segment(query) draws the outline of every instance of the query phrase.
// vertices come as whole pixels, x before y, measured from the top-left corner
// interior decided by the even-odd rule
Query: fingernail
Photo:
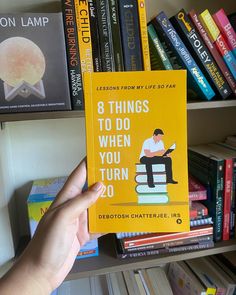
[[[103,188],[103,184],[100,182],[98,182],[94,184],[91,188],[91,190],[99,192],[97,191],[99,191]]]

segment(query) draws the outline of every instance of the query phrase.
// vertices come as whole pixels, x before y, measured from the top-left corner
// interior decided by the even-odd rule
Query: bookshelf
[[[20,237],[28,232],[25,200],[30,187],[30,183],[33,179],[51,177],[62,175],[68,175],[86,153],[85,146],[84,111],[62,111],[56,112],[5,114],[0,114],[1,127],[0,132],[0,185],[1,189],[0,194],[0,248],[4,250],[0,254],[0,266],[14,257],[14,249]],[[84,260],[76,261],[71,273],[67,276],[67,280],[127,269],[149,267],[168,262],[186,259],[236,250],[236,240],[217,243],[213,249],[184,253],[125,260],[116,259],[113,251],[110,247],[109,236],[101,238],[100,245],[100,256]],[[236,133],[236,100],[212,101],[199,101],[188,102],[188,144],[205,143],[215,140],[223,140],[225,136]],[[213,2],[209,0],[200,2],[182,0],[175,4],[169,4],[162,0],[155,1],[151,0],[146,0],[148,20],[159,11],[164,10],[170,16],[183,6],[187,11],[193,7],[198,11],[208,8],[214,10],[224,7],[227,12],[232,12],[235,8],[234,0],[226,1],[218,0]],[[47,0],[43,1],[22,0],[15,3],[3,0],[1,4],[1,12],[34,10],[39,11],[43,7],[58,10],[58,1]]]

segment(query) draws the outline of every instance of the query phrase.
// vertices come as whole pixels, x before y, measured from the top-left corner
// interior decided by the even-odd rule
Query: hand
[[[104,188],[102,183],[96,183],[83,194],[82,191],[86,178],[86,166],[84,160],[73,172],[56,198],[41,220],[37,228],[35,235],[22,255],[11,271],[0,282],[0,294],[4,295],[19,294],[48,294],[59,286],[69,272],[80,249],[90,238],[87,223],[87,208],[93,204],[102,193]]]

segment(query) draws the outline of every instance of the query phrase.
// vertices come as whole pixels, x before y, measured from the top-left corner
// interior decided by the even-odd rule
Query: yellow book
[[[74,0],[76,16],[76,21],[78,37],[79,49],[80,60],[81,66],[81,71],[82,73],[87,72],[93,72],[92,46],[91,41],[90,22],[89,18],[89,14],[88,1],[86,0],[82,1],[78,0]]]
[[[103,194],[96,203],[89,209],[89,228],[91,232],[177,232],[189,230],[189,211],[188,194],[186,120],[186,70],[177,71],[120,72],[104,73],[84,73],[85,97],[88,181],[89,186],[98,181],[102,181],[106,188]]]
[[[151,70],[150,55],[148,39],[147,27],[146,12],[146,8],[145,1],[143,0],[137,0],[138,7],[139,23],[140,29],[141,45],[142,49],[143,63],[144,69],[145,71],[149,71]]]
[[[204,10],[199,16],[200,19],[203,23],[205,28],[211,39],[215,42],[220,34],[220,32],[208,9]]]

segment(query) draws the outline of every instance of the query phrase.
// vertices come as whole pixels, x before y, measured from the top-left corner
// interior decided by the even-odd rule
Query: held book
[[[89,211],[90,232],[180,232],[189,230],[188,176],[187,166],[186,113],[186,70],[174,71],[123,72],[101,73],[88,73],[84,74],[85,84],[85,97],[87,148],[88,179],[89,185],[101,180],[105,186],[105,191],[96,203]],[[175,149],[167,156],[163,156],[163,152],[175,142]]]

